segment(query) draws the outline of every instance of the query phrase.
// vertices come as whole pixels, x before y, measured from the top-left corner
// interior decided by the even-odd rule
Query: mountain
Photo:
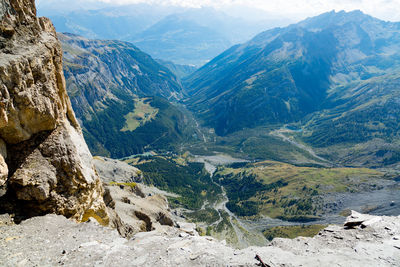
[[[135,4],[121,7],[115,6],[106,6],[95,3],[98,5],[86,4],[81,1],[73,1],[79,3],[72,3],[69,1],[57,1],[57,8],[54,8],[55,4],[48,1],[43,1],[38,6],[38,11],[39,15],[49,17],[53,22],[56,28],[57,32],[67,32],[94,39],[113,39],[129,41],[134,35],[139,33],[165,16],[182,10],[182,8],[174,7],[166,7],[161,5]],[[61,8],[62,5],[69,6],[75,6],[75,8]]]
[[[227,49],[231,44],[228,39],[211,28],[203,26],[189,19],[176,15],[170,15],[161,20],[144,31],[135,37],[134,43],[146,52],[151,53],[153,57],[171,61],[181,64],[189,64],[202,65],[215,56]]]
[[[223,11],[211,8],[191,8],[168,5],[145,4],[147,3],[118,6],[113,6],[109,4],[97,4],[91,7],[83,3],[76,3],[76,8],[68,7],[56,10],[50,0],[44,0],[39,7],[39,14],[51,18],[58,32],[67,32],[93,39],[112,39],[132,42],[142,50],[154,57],[180,64],[201,66],[236,42],[244,42],[259,32],[272,27],[287,24],[290,19],[271,17],[265,14],[260,18],[259,13],[256,19],[247,19],[226,14]],[[66,6],[65,0],[57,5]]]
[[[159,59],[156,59],[157,62],[162,65],[166,67],[174,74],[175,74],[177,78],[181,79],[191,74],[197,70],[197,69],[195,66],[191,65],[184,65],[176,64],[171,61],[167,61]]]
[[[182,12],[178,12],[165,17],[139,34],[134,36],[133,43],[154,57],[175,62],[181,64],[190,64],[200,66],[206,63],[211,59],[228,48],[233,44],[246,41],[257,33],[270,27],[276,24],[272,21],[252,21],[233,17],[212,8],[207,8],[203,7],[198,9],[189,9]]]
[[[245,44],[233,46],[185,79],[184,83],[190,95],[186,102],[191,109],[197,113],[206,125],[215,128],[217,134],[224,135],[246,128],[262,125],[278,125],[304,120],[315,112],[335,108],[347,101],[349,107],[361,106],[367,102],[356,102],[355,88],[362,83],[377,83],[375,78],[398,71],[400,64],[400,23],[385,22],[364,14],[360,11],[346,12],[336,12],[332,11],[284,28],[277,28],[263,32]],[[385,91],[379,93],[388,97],[393,89],[378,87]],[[369,85],[371,89],[370,96],[374,95],[373,85]]]
[[[354,166],[360,166],[379,167],[396,164],[400,161],[399,127],[400,105],[400,93],[398,89],[400,85],[400,73],[399,71],[376,77],[345,86],[339,86],[331,90],[325,101],[329,103],[327,108],[310,115],[303,120],[303,128],[302,139],[316,149],[325,157],[345,165]]]
[[[169,102],[181,99],[185,93],[176,77],[165,67],[160,65],[149,56],[130,43],[118,41],[91,40],[71,34],[59,34],[58,36],[62,44],[64,53],[64,71],[69,95],[76,114],[82,125],[84,134],[90,148],[94,154],[121,157],[143,152],[144,148],[166,148],[185,137],[188,128],[185,122],[187,118],[178,108]]]

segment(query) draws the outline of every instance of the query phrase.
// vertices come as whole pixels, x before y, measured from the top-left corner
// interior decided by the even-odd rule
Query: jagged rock
[[[196,225],[193,223],[181,222],[177,222],[177,227],[184,232],[188,234],[193,236],[197,236],[199,235],[196,229]]]
[[[167,198],[157,193],[167,193],[160,190],[157,191],[144,185],[139,183],[142,179],[142,173],[138,169],[118,160],[111,159],[103,157],[94,157],[95,166],[104,184],[105,188],[104,200],[109,208],[109,212],[111,219],[111,225],[116,228],[123,237],[131,238],[134,234],[144,231],[150,231],[154,229],[159,230],[164,228],[164,226],[174,226],[174,219],[169,210]]]
[[[363,222],[362,221],[361,227],[364,228],[372,225],[380,221],[382,219],[378,217],[373,217],[375,218],[372,218]]]
[[[12,217],[8,214],[1,214],[0,217],[0,226],[11,225],[15,224],[14,223]]]
[[[174,222],[173,221],[169,216],[162,212],[159,212],[157,217],[156,219],[161,225],[174,226]]]
[[[163,228],[163,226],[173,226],[174,222],[172,216],[168,210],[168,203],[164,196],[159,195],[155,195],[144,197],[135,194],[131,189],[127,188],[122,189],[118,186],[108,186],[106,188],[106,196],[107,202],[112,203],[113,207],[113,215],[111,215],[111,219],[113,222],[113,226],[117,228],[120,234],[125,237],[130,238],[136,233],[144,231],[158,230]],[[118,215],[115,218],[114,215]]]
[[[378,220],[376,217],[370,215],[364,214],[359,213],[353,210],[351,211],[351,215],[347,217],[345,222],[344,225],[346,227],[352,228],[358,226],[360,226],[365,227],[374,223]]]
[[[83,222],[92,216],[104,225],[108,223],[106,208],[102,199],[103,189],[100,181],[93,167],[92,158],[85,142],[71,106],[67,92],[62,67],[62,52],[52,22],[46,18],[37,18],[34,0],[1,0],[0,5],[0,153],[0,186],[5,185],[7,192],[0,198],[0,210],[15,213],[21,219],[31,216],[54,212]]]
[[[372,216],[381,220],[364,229],[360,228],[348,229],[341,227],[330,228],[331,231],[324,231],[325,235],[318,235],[312,238],[306,238],[286,239],[278,238],[267,247],[249,247],[245,249],[238,250],[227,246],[223,243],[208,237],[194,236],[188,234],[177,228],[168,227],[168,231],[162,229],[139,233],[129,240],[119,237],[116,231],[91,223],[77,224],[60,216],[49,215],[42,217],[36,217],[23,222],[19,225],[0,226],[0,262],[6,266],[30,265],[35,266],[56,266],[60,265],[71,266],[84,265],[109,266],[254,266],[259,262],[254,258],[257,254],[266,265],[277,266],[400,266],[399,240],[393,238],[400,236],[400,217]],[[342,235],[345,239],[335,239],[335,235]],[[356,236],[364,236],[357,240]],[[388,226],[392,231],[386,230]]]

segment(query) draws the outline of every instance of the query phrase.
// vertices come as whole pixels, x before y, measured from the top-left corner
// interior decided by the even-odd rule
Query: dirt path
[[[293,145],[305,151],[306,151],[312,156],[325,164],[331,165],[331,163],[326,159],[317,155],[313,150],[312,148],[300,143],[299,143],[293,139],[285,135],[284,133],[291,133],[295,132],[291,130],[286,128],[283,128],[270,132],[270,134],[279,138],[286,142],[288,142]]]

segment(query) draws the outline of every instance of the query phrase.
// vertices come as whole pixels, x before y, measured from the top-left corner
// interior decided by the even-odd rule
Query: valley
[[[60,0],[37,0],[54,19],[56,26],[47,17],[38,17],[35,0],[0,0],[0,265],[13,266],[229,266],[398,266],[400,262],[400,52],[400,22],[385,21],[356,10],[350,12],[333,10],[284,27],[270,28],[280,21],[275,14],[252,8],[252,1],[205,1],[197,6],[196,1],[140,1],[133,4],[112,1]],[[286,9],[288,3],[277,2],[277,9]],[[282,19],[285,26],[291,19]]]
[[[328,160],[321,157],[316,154],[314,150],[310,147],[300,143],[293,138],[293,136],[287,136],[293,133],[298,133],[303,131],[301,130],[291,130],[284,126],[283,128],[273,131],[270,134],[277,137],[281,138],[282,140],[291,144],[298,148],[307,152],[313,157],[320,162],[320,164],[327,166],[330,164]]]
[[[174,213],[196,223],[200,232],[224,240],[233,247],[243,248],[253,245],[265,245],[269,237],[305,234],[311,235],[326,224],[342,224],[349,209],[375,214],[396,215],[400,210],[400,197],[398,193],[400,183],[396,177],[382,170],[376,170],[355,168],[299,167],[290,164],[270,161],[253,162],[218,153],[208,156],[193,155],[187,152],[181,156],[170,153],[159,155],[154,153],[143,156],[130,157],[126,162],[143,170],[146,183],[180,195],[177,197],[168,197]],[[198,176],[198,168],[190,177],[187,173],[183,179],[178,177],[185,172],[182,168],[194,168],[191,162],[204,164],[202,176]],[[185,181],[184,184],[175,184],[179,181]],[[169,167],[164,166],[168,161]],[[207,180],[207,184],[201,183]],[[187,190],[192,190],[190,194]]]
[[[120,41],[91,40],[71,34],[58,34],[64,49],[67,89],[92,154],[119,158],[144,172],[144,182],[174,194],[168,197],[169,203],[175,214],[196,223],[200,233],[226,240],[230,245],[242,248],[253,245],[262,245],[275,236],[293,237],[298,234],[312,235],[326,224],[342,223],[349,209],[381,215],[399,214],[400,200],[398,196],[400,169],[399,161],[398,96],[400,57],[396,33],[400,32],[400,26],[395,23],[386,23],[359,12],[336,12],[332,11],[284,28],[277,28],[263,32],[247,42],[230,48],[200,68],[160,59],[155,60],[132,44]],[[160,23],[147,31],[153,43],[164,24]],[[165,18],[175,27],[185,22],[178,15]],[[386,33],[378,37],[377,29]],[[358,36],[353,43],[349,36]]]

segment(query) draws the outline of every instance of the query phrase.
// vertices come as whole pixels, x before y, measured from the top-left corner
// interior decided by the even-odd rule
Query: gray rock
[[[179,221],[181,222],[177,222],[177,227],[182,231],[193,236],[197,236],[199,235],[196,229],[196,224],[192,223],[190,223]]]
[[[143,198],[141,195],[138,195],[128,187],[122,189],[116,185],[114,186],[106,186],[106,190],[105,199],[106,203],[110,203],[109,207],[112,208],[113,212],[109,212],[110,214],[112,224],[111,225],[118,229],[119,233],[124,237],[131,238],[135,234],[143,231],[160,230],[167,226],[169,227],[174,225],[174,222],[168,208],[168,203],[165,197],[158,195],[148,196]]]
[[[353,210],[351,211],[351,215],[347,217],[345,222],[343,226],[351,228],[362,225],[362,223],[369,220],[373,218],[373,216],[368,215],[359,213]]]
[[[102,181],[106,183],[115,182],[124,183],[137,182],[141,182],[143,178],[140,170],[124,162],[118,160],[102,157],[96,156],[93,161],[96,169]]]
[[[399,242],[384,228],[388,226],[393,230],[394,236],[400,236],[400,217],[373,216],[369,218],[380,218],[380,220],[366,228],[346,229],[340,226],[333,231],[326,231],[324,236],[318,235],[312,238],[280,239],[275,239],[269,247],[251,247],[241,250],[233,249],[212,238],[190,235],[177,228],[170,227],[136,234],[129,240],[119,237],[116,231],[91,222],[78,224],[55,214],[30,219],[18,225],[0,226],[0,260],[3,266],[15,266],[19,264],[33,266],[53,266],[57,265],[74,266],[80,265],[97,266],[255,266],[257,262],[254,257],[258,254],[265,264],[274,266],[400,266]],[[345,239],[335,239],[335,235],[342,235]],[[181,223],[182,229],[191,227]]]

